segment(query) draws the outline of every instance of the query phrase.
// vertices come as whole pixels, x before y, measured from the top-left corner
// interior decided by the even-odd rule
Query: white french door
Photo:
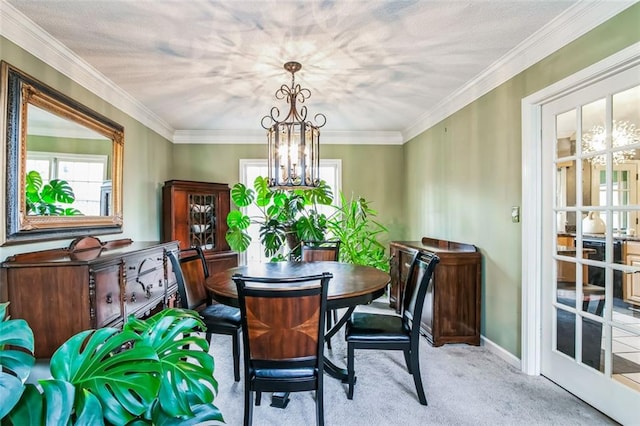
[[[638,177],[638,163],[640,159],[640,66],[636,66],[542,105],[542,220],[541,373],[587,402],[623,424],[637,423],[636,407],[640,405],[640,300],[634,296],[633,286],[640,274],[635,249],[640,255]]]

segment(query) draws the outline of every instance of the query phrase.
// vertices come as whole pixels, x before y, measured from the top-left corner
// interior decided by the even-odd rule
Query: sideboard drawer
[[[139,257],[134,257],[125,260],[127,273],[127,278],[124,297],[125,311],[126,315],[134,314],[142,309],[149,309],[160,303],[164,302],[165,296],[165,285],[164,254],[162,250]]]
[[[123,318],[124,317],[123,306],[120,294],[120,264],[115,264],[106,268],[95,270],[92,273],[95,284],[95,322],[92,326],[96,328],[100,328]]]

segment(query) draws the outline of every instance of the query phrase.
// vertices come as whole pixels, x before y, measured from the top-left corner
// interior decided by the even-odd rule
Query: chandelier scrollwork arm
[[[322,113],[317,113],[314,117],[314,121],[316,122],[315,126],[319,128],[323,127],[326,123],[327,120],[325,115]]]
[[[278,123],[280,115],[280,110],[276,107],[275,106],[271,108],[270,113],[269,115],[265,115],[261,120],[261,125],[264,129],[268,130],[276,123]]]

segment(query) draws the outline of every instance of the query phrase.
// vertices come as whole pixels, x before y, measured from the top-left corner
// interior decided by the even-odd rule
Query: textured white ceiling
[[[435,107],[574,4],[576,1],[536,1],[365,0],[320,1],[274,0],[251,1],[159,0],[6,0],[13,6],[149,109],[176,130],[210,130],[229,131],[261,129],[260,120],[273,107],[287,108],[273,97],[276,89],[290,82],[290,75],[281,67],[285,61],[297,60],[304,66],[296,76],[296,82],[311,90],[312,96],[306,103],[310,116],[323,112],[328,119],[324,131],[404,131]]]

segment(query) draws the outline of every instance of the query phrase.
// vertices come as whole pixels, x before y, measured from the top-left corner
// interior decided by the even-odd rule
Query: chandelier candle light
[[[613,120],[611,134],[611,144],[613,149],[619,148],[629,145],[640,143],[640,131],[634,124],[627,121],[619,121]],[[582,140],[582,150],[586,155],[596,152],[607,150],[607,134],[604,125],[594,125],[592,129],[584,134]],[[614,164],[619,164],[635,157],[635,149],[619,150],[612,151],[612,159]],[[606,156],[603,154],[587,158],[593,164],[602,166],[606,165]]]
[[[304,105],[298,111],[297,103],[303,104],[311,95],[311,91],[295,83],[295,73],[301,69],[302,65],[297,62],[288,62],[283,65],[285,70],[291,73],[291,87],[284,84],[275,92],[276,99],[286,99],[289,106],[289,111],[286,117],[280,122],[280,110],[276,107],[272,107],[269,115],[264,116],[261,121],[261,126],[267,130],[268,146],[268,178],[270,187],[286,189],[297,189],[312,188],[318,186],[320,182],[319,171],[319,156],[320,128],[326,124],[326,118],[324,114],[316,114],[314,118],[316,125],[307,120],[307,109]]]

